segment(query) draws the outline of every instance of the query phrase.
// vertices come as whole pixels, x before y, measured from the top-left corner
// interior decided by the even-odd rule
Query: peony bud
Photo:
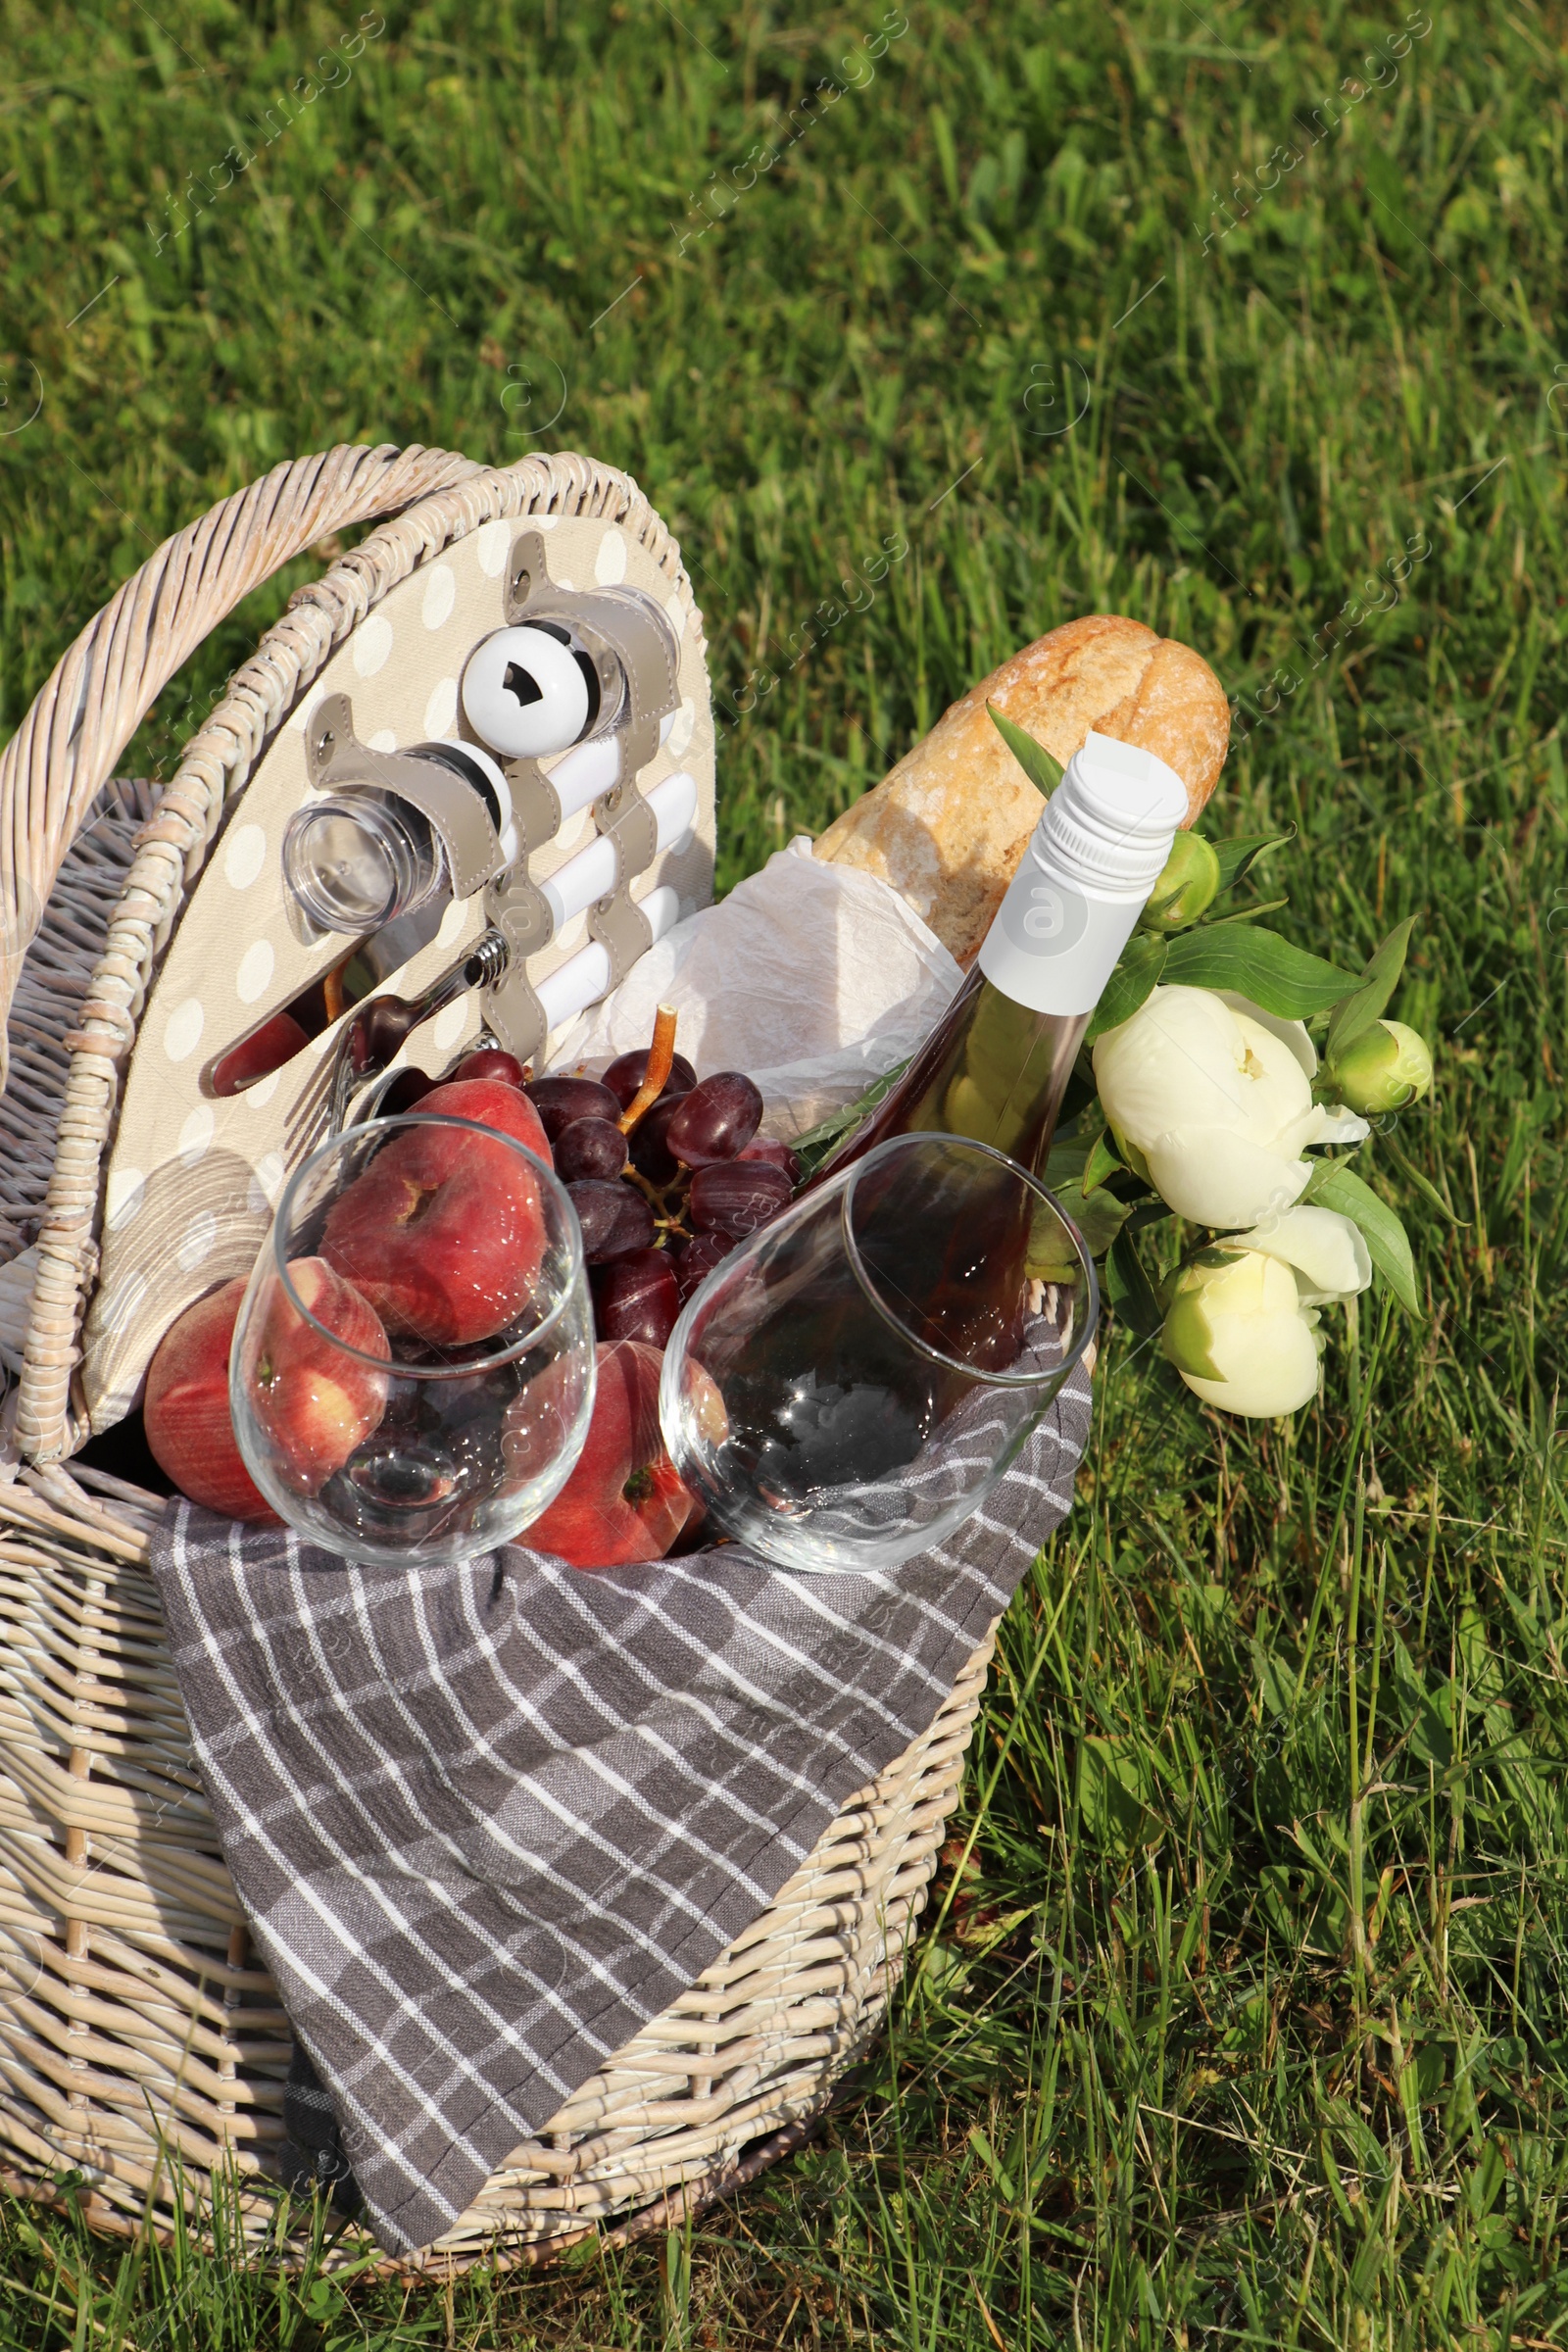
[[[1163,1348],[1188,1387],[1203,1400],[1240,1415],[1270,1418],[1296,1411],[1316,1394],[1318,1382],[1317,1313],[1301,1306],[1295,1275],[1281,1260],[1250,1250],[1238,1254],[1209,1251],[1180,1273],[1164,1326]]]
[[[1380,1020],[1359,1035],[1332,1064],[1328,1073],[1346,1104],[1360,1114],[1376,1114],[1406,1107],[1429,1092],[1433,1077],[1433,1059],[1427,1044],[1417,1032],[1397,1021]]]
[[[1220,865],[1212,845],[1194,833],[1179,831],[1140,921],[1143,928],[1172,932],[1193,922],[1205,911],[1220,887]]]

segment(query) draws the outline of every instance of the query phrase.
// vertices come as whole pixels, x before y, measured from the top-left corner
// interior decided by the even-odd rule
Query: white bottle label
[[[1071,1015],[1090,1011],[1099,1001],[1143,908],[1144,902],[1093,897],[1044,867],[1027,852],[980,950],[978,963],[984,976],[1015,1002],[1039,1012]]]
[[[1070,1016],[1090,1012],[1099,1001],[1170,853],[1176,827],[1187,815],[1187,790],[1179,775],[1156,756],[1091,731],[1071,760],[1048,805],[978,955],[979,969],[1001,992],[1036,1012]]]

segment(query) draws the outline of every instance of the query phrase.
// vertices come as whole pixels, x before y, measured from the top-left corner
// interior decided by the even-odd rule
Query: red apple
[[[228,1365],[234,1327],[247,1285],[242,1275],[183,1311],[163,1338],[148,1369],[143,1421],[149,1447],[161,1468],[182,1494],[202,1506],[234,1519],[278,1524],[277,1517],[254,1484],[238,1450],[229,1411]]]
[[[320,1247],[323,1257],[357,1286],[391,1330],[446,1346],[479,1342],[500,1333],[524,1307],[544,1257],[545,1230],[538,1182],[525,1161],[485,1135],[455,1129],[412,1127],[392,1137],[329,1210]],[[550,1166],[552,1153],[534,1106],[518,1089],[494,1078],[443,1083],[421,1099],[416,1114],[466,1119],[514,1138]]]
[[[303,1494],[315,1494],[377,1426],[386,1407],[388,1377],[363,1358],[390,1359],[390,1348],[379,1316],[358,1290],[320,1256],[290,1261],[288,1272],[304,1314],[279,1283],[270,1292],[265,1320],[251,1349],[247,1369],[255,1418],[271,1446],[283,1483]],[[345,1344],[334,1348],[328,1333]]]
[[[695,1510],[694,1499],[677,1475],[662,1443],[657,1406],[663,1351],[637,1341],[603,1343],[596,1348],[597,1384],[592,1419],[584,1448],[566,1483],[546,1510],[522,1532],[520,1543],[554,1554],[582,1569],[651,1562],[664,1556]]]

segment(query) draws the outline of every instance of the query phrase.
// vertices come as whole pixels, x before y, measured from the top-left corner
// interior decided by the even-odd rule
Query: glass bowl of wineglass
[[[661,1419],[673,1465],[719,1528],[781,1568],[810,1572],[881,1572],[951,1538],[1011,1462],[1093,1340],[1100,1301],[1091,1254],[1072,1222],[1038,1179],[994,1148],[953,1134],[911,1133],[893,1138],[804,1196],[723,1258],[688,1300],[664,1351]]]
[[[321,1546],[367,1563],[393,1565],[452,1562],[514,1538],[558,1494],[582,1450],[593,1405],[595,1354],[581,1233],[570,1200],[551,1169],[517,1139],[463,1118],[413,1113],[356,1125],[315,1153],[287,1184],[241,1306],[230,1360],[230,1404],[240,1451],[259,1489],[288,1524]]]

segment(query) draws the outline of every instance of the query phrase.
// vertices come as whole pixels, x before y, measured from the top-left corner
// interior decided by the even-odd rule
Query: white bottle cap
[[[1174,770],[1155,756],[1092,731],[1070,761],[1036,829],[978,956],[981,973],[1012,1000],[1042,1013],[1084,1014],[1096,1004],[1170,854],[1175,831],[1187,814],[1188,790]]]

